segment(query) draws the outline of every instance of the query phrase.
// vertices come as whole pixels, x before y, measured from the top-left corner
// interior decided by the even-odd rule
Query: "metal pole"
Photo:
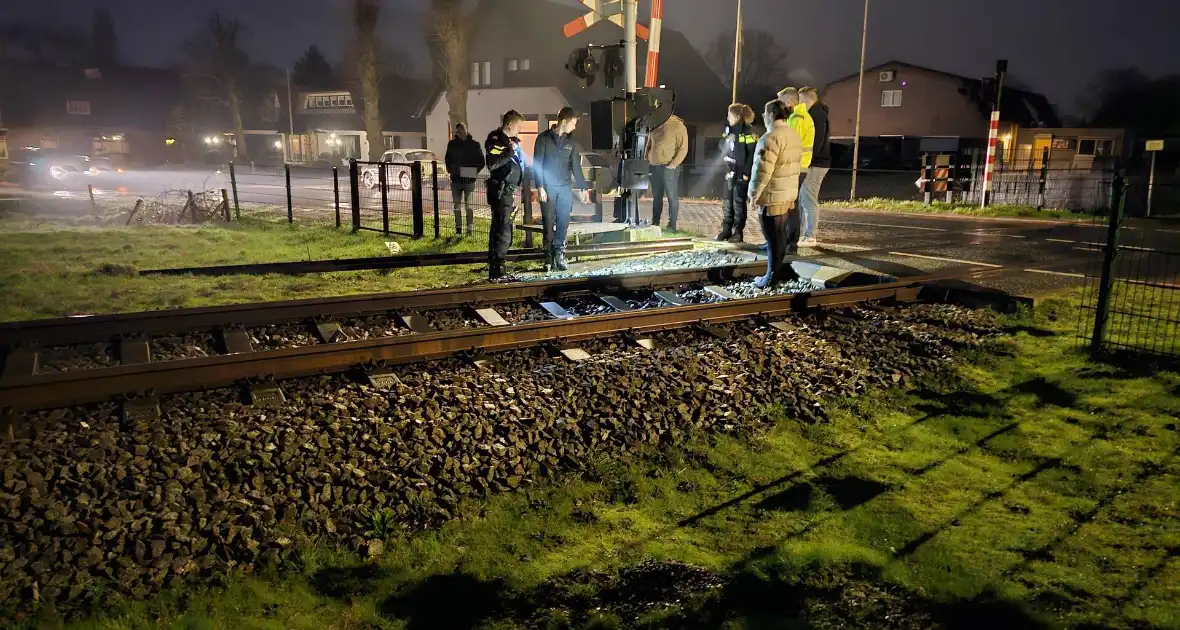
[[[1098,299],[1090,349],[1092,357],[1100,355],[1105,335],[1110,312],[1111,295],[1113,290],[1113,272],[1119,247],[1119,232],[1123,211],[1123,202],[1125,195],[1125,183],[1122,172],[1116,174],[1112,188],[1112,201],[1100,283]]]
[[[287,162],[291,161],[289,153],[294,136],[293,115],[293,105],[291,85],[291,78],[290,69],[287,67],[286,75],[288,103],[289,125],[289,134],[284,147],[284,161]]]
[[[638,16],[638,0],[622,0],[624,19],[624,57],[626,88],[628,96],[634,94],[637,90],[637,54],[636,35]]]
[[[231,186],[233,196],[235,212],[235,218],[240,220],[240,207],[238,189],[236,177],[236,171],[234,162],[229,162]]]
[[[733,72],[732,89],[732,103],[736,103],[738,98],[738,89],[740,74],[740,56],[742,36],[742,0],[738,0],[737,10]]]
[[[437,161],[432,161],[433,216],[434,222],[434,239],[440,239],[440,222],[439,193]]]
[[[378,179],[379,183],[381,200],[382,214],[383,233],[389,234],[390,228],[387,183],[387,163],[381,162],[379,165],[379,175]],[[420,162],[414,162],[416,166]]]
[[[1042,152],[1042,161],[1039,180],[1038,206],[1036,210],[1041,211],[1046,207],[1047,180],[1051,152],[1049,147],[1045,147]]]
[[[285,163],[285,181],[287,204],[288,223],[293,223],[293,212],[292,191],[290,165]]]
[[[992,186],[992,176],[995,168],[996,156],[1001,115],[1001,102],[1003,83],[1007,68],[1007,60],[999,60],[996,67],[996,90],[993,110],[990,118],[988,139],[987,156],[984,166],[985,170],[984,175],[983,189],[981,199],[981,207],[986,207],[990,202]]]
[[[1153,193],[1156,165],[1156,158],[1159,151],[1153,151],[1152,153],[1148,184],[1145,216],[1150,218],[1153,204]]]
[[[359,165],[355,159],[350,159],[349,164],[349,172],[350,194],[351,210],[352,232],[358,232],[361,226],[360,205],[359,174]]]
[[[854,137],[854,144],[850,200],[855,201],[856,197],[857,181],[859,166],[859,159],[860,137],[864,78],[867,48],[867,35],[870,0],[865,0],[862,33],[860,65]]]
[[[341,227],[341,210],[340,201],[339,178],[338,167],[333,166],[333,181],[334,199],[335,221],[335,227],[337,228]]]

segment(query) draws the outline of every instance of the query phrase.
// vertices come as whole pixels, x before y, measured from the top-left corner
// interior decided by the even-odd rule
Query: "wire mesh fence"
[[[1156,223],[1128,217],[1126,201],[1140,193],[1119,174],[1114,180],[1112,197],[1116,200],[1108,219],[1106,238],[1102,246],[1094,247],[1095,255],[1087,270],[1081,303],[1078,337],[1096,357],[1111,356],[1152,357],[1172,360],[1180,359],[1180,247],[1175,246],[1175,239],[1161,238],[1172,232]]]

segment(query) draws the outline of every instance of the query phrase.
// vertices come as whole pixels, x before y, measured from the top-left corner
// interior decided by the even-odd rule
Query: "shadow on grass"
[[[807,509],[817,491],[821,491],[832,497],[842,510],[850,510],[869,501],[890,489],[890,486],[871,480],[854,477],[846,477],[840,478],[825,476],[812,481],[794,485],[779,493],[770,496],[755,504],[755,509],[781,511],[799,511]]]
[[[981,392],[960,390],[947,393],[938,392],[924,388],[914,394],[923,400],[912,408],[928,416],[951,415],[965,417],[981,418],[1008,417],[1004,414],[1005,402],[995,396]]]
[[[1038,377],[1014,386],[1005,391],[1015,394],[1032,394],[1038,399],[1037,407],[1042,408],[1048,406],[1055,406],[1065,408],[1073,407],[1077,401],[1077,396],[1059,385],[1051,382],[1043,377]]]
[[[371,565],[360,565],[348,567],[328,567],[316,571],[310,578],[310,585],[315,592],[322,595],[338,599],[347,599],[357,596],[368,595],[376,591],[379,583],[392,575],[389,570]]]

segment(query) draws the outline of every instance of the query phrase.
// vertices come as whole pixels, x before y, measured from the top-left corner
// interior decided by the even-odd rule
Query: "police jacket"
[[[555,129],[549,129],[539,135],[534,146],[533,171],[537,188],[572,186],[578,189],[588,189],[581,166],[581,157],[577,147],[573,140],[567,136],[559,135]]]
[[[753,164],[754,154],[758,139],[755,135],[752,127],[740,120],[737,125],[727,127],[725,135],[722,141],[725,161],[732,173],[739,177],[744,178],[750,175]]]
[[[484,154],[477,141],[468,136],[462,139],[454,138],[448,144],[444,160],[448,172],[453,180],[467,183],[474,180],[474,177],[461,177],[461,168],[472,168],[476,174],[485,166]]]
[[[486,159],[486,166],[489,172],[489,183],[497,185],[502,184],[517,187],[521,185],[523,173],[523,166],[518,155],[513,148],[511,139],[506,135],[502,129],[496,129],[489,134],[485,143]]]

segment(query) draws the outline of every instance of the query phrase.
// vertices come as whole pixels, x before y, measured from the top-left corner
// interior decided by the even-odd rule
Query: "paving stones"
[[[655,349],[642,349],[625,336],[581,343],[591,358],[574,363],[542,347],[497,354],[490,370],[459,358],[393,368],[393,385],[387,390],[338,375],[282,382],[286,400],[268,408],[250,407],[236,389],[160,397],[160,420],[123,419],[117,404],[54,410],[25,418],[32,434],[0,444],[0,512],[13,517],[0,519],[0,595],[22,610],[50,600],[62,611],[78,610],[90,589],[110,589],[132,598],[143,598],[167,586],[236,569],[247,571],[287,558],[309,540],[340,546],[371,558],[385,553],[385,537],[403,530],[433,526],[457,516],[463,500],[527,486],[536,480],[585,469],[594,458],[621,458],[702,435],[757,431],[775,420],[760,411],[774,405],[796,422],[824,422],[826,402],[907,383],[917,375],[943,369],[955,349],[977,346],[994,333],[994,322],[976,312],[935,305],[893,310],[849,309],[787,319],[782,330],[747,321],[723,327],[720,335],[694,328],[654,333]],[[274,328],[266,338],[313,340],[309,331]],[[641,500],[621,489],[620,500]]]

